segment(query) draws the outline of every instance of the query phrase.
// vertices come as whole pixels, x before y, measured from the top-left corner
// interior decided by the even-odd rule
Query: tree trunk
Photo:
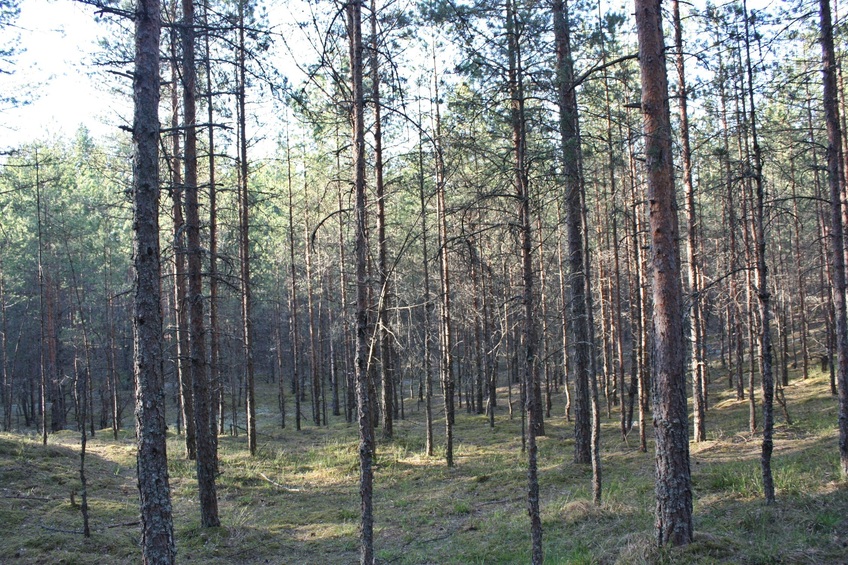
[[[583,189],[577,101],[574,85],[573,66],[567,17],[564,2],[555,1],[554,6],[554,25],[557,54],[557,81],[559,110],[560,114],[559,124],[563,157],[562,165],[565,184],[565,202],[568,243],[570,299],[569,340],[572,344],[573,360],[569,364],[575,375],[575,463],[591,463],[590,360],[591,353],[589,339],[584,251],[584,230],[581,193]]]
[[[160,258],[158,213],[159,199],[159,124],[158,113],[160,78],[159,69],[160,9],[159,0],[138,0],[135,12],[135,70],[133,74],[134,113],[132,134],[134,150],[133,166],[133,259],[135,272],[133,314],[134,346],[134,369],[136,384],[137,471],[140,499],[142,561],[147,565],[175,563],[176,550],[174,539],[166,450],[165,402],[162,373],[162,323],[160,305]]]
[[[35,153],[37,232],[38,244],[38,271],[39,293],[40,355],[40,423],[42,444],[47,445],[47,397],[48,383],[52,381],[52,374],[48,366],[48,360],[49,338],[47,330],[47,318],[46,309],[48,301],[46,296],[47,289],[43,251],[42,216],[42,203],[40,173],[38,150],[36,146]]]
[[[677,212],[675,197],[665,49],[661,25],[660,0],[636,0],[636,18],[642,86],[641,104],[644,117],[645,148],[652,251],[654,348],[653,413],[656,442],[656,521],[657,541],[659,545],[686,545],[693,540],[692,509],[692,495],[689,462],[685,367],[683,352],[682,310]]]
[[[570,367],[569,340],[569,327],[568,316],[569,308],[567,307],[568,299],[566,291],[566,276],[563,255],[562,229],[558,226],[563,226],[562,217],[562,202],[557,202],[557,223],[558,227],[557,232],[558,237],[557,246],[557,264],[560,300],[560,320],[562,343],[561,341],[562,353],[563,383],[563,387],[565,395],[565,415],[567,423],[571,421]]]
[[[317,426],[321,426],[321,373],[319,365],[321,356],[319,350],[318,334],[314,302],[314,294],[312,282],[312,254],[314,250],[310,236],[309,213],[309,207],[304,205],[304,235],[305,245],[304,254],[307,302],[307,310],[311,377],[311,395],[313,423]],[[308,202],[308,189],[305,175],[303,189]]]
[[[421,211],[421,226],[422,264],[424,280],[423,299],[424,306],[423,351],[425,414],[426,439],[425,450],[428,456],[433,456],[434,452],[433,420],[432,413],[432,349],[431,330],[432,316],[434,307],[430,291],[430,281],[428,255],[427,208],[425,197],[423,141],[419,135],[418,159],[419,173],[419,192]]]
[[[389,319],[390,298],[386,230],[385,203],[385,194],[383,176],[382,128],[380,92],[379,41],[377,30],[377,6],[375,0],[371,0],[370,24],[371,28],[370,63],[372,91],[371,95],[374,108],[374,166],[377,213],[378,261],[377,265],[379,290],[378,309],[380,353],[380,376],[382,387],[381,403],[382,407],[382,436],[387,440],[393,438],[393,419],[396,408],[394,404],[394,384],[393,347]]]
[[[87,407],[89,395],[87,393],[86,381],[89,377],[88,373],[85,378],[81,377],[79,367],[79,359],[75,354],[74,365],[74,380],[75,394],[77,405],[77,411],[79,415],[80,441],[80,456],[79,475],[81,483],[81,503],[80,508],[83,520],[83,534],[85,538],[91,538],[87,486],[87,477],[85,471],[85,462],[87,438],[85,427],[87,416]]]
[[[10,432],[12,425],[12,402],[13,380],[8,361],[7,338],[8,326],[4,271],[2,265],[2,259],[0,259],[0,316],[2,316],[2,327],[0,327],[0,353],[2,356],[2,365],[3,407],[4,411],[3,426],[3,431]]]
[[[185,134],[184,166],[186,221],[188,245],[188,296],[190,312],[190,363],[195,405],[195,422],[197,441],[197,475],[200,500],[201,522],[204,527],[219,527],[219,522],[215,481],[216,455],[211,437],[210,418],[210,397],[205,348],[202,276],[202,259],[203,251],[201,247],[197,173],[196,100],[196,85],[194,17],[194,0],[182,0],[183,20],[181,29],[183,54],[182,69]]]
[[[681,155],[683,170],[683,179],[686,203],[687,227],[687,274],[690,296],[690,344],[693,404],[694,442],[700,442],[706,440],[703,364],[700,354],[702,338],[701,331],[701,298],[699,288],[699,258],[697,254],[696,224],[697,218],[692,170],[692,159],[689,132],[688,111],[682,33],[679,0],[672,0],[673,20],[676,51],[675,59],[678,82],[678,93],[680,121]]]
[[[753,87],[753,73],[750,53],[749,28],[746,3],[743,1],[745,28],[745,41],[748,84],[748,94],[750,117],[750,130],[753,152],[753,174],[756,187],[756,203],[753,212],[758,304],[759,308],[759,334],[760,370],[763,394],[763,437],[761,455],[761,465],[765,500],[768,505],[775,502],[775,494],[771,466],[771,457],[773,449],[773,409],[774,387],[772,364],[771,321],[771,299],[767,277],[767,272],[764,208],[765,204],[762,157],[758,137]]]
[[[212,399],[213,413],[210,423],[213,427],[212,436],[217,448],[217,433],[224,434],[225,397],[220,372],[220,337],[218,309],[219,300],[217,263],[218,255],[218,226],[215,142],[213,120],[213,93],[208,22],[209,2],[206,0],[203,5],[205,53],[204,62],[206,81],[207,108],[209,209],[209,315],[210,357],[209,362],[210,380],[213,390]]]
[[[297,276],[295,260],[294,217],[291,148],[287,133],[287,140],[286,147],[289,226],[288,232],[290,269],[290,322],[292,357],[292,391],[295,401],[295,414],[296,430],[301,431],[301,384],[299,356],[299,331],[297,287]]]
[[[824,102],[828,139],[827,154],[831,209],[831,218],[833,293],[837,358],[837,376],[839,396],[839,407],[838,418],[840,435],[839,442],[841,469],[843,478],[848,476],[848,326],[847,317],[843,227],[842,220],[845,204],[842,200],[841,186],[845,184],[844,171],[840,166],[842,153],[840,128],[836,87],[836,62],[829,0],[820,0],[821,38],[823,64]]]
[[[241,291],[242,329],[242,346],[243,352],[246,401],[246,420],[249,452],[252,456],[256,454],[257,445],[253,341],[252,299],[250,259],[248,168],[246,125],[246,68],[245,17],[244,13],[246,0],[239,0],[238,9],[239,20],[238,73],[238,95],[239,143],[240,153],[238,161],[239,167],[239,244]]]
[[[186,267],[185,228],[182,207],[182,184],[179,116],[179,100],[177,59],[178,28],[172,27],[169,35],[171,52],[171,125],[174,131],[171,136],[172,209],[174,236],[173,242],[174,266],[174,308],[176,327],[176,366],[184,433],[185,457],[190,460],[196,460],[196,436],[193,393],[189,363],[189,350],[188,309],[186,289]],[[172,19],[176,22],[177,4],[175,1],[172,7]]]
[[[366,209],[363,71],[363,50],[361,26],[361,0],[355,0],[347,4],[348,29],[350,46],[350,59],[352,94],[353,152],[355,203],[355,225],[356,289],[356,341],[355,358],[359,436],[361,518],[360,527],[360,564],[370,565],[375,562],[373,542],[373,474],[372,463],[374,447],[373,429],[371,423],[368,377],[368,310],[369,306],[367,268],[367,241],[366,236],[367,222]]]
[[[444,163],[441,142],[441,122],[439,98],[439,76],[436,67],[436,56],[434,50],[433,57],[434,64],[435,112],[435,156],[438,224],[440,265],[441,302],[440,317],[440,347],[441,353],[440,368],[445,410],[445,433],[446,439],[445,452],[447,467],[453,467],[454,392],[455,388],[453,370],[453,341],[451,315],[451,295],[448,253]]]
[[[736,204],[734,194],[733,172],[731,167],[729,138],[730,132],[727,117],[727,99],[725,84],[728,80],[726,67],[720,58],[718,83],[719,87],[721,125],[722,133],[722,145],[724,156],[725,206],[725,216],[727,220],[729,247],[728,270],[730,274],[728,280],[728,287],[730,306],[730,314],[728,318],[728,325],[730,337],[734,346],[732,356],[735,360],[730,379],[735,382],[737,400],[745,400],[743,380],[744,348],[742,321],[742,312],[739,304],[736,272],[738,267]]]

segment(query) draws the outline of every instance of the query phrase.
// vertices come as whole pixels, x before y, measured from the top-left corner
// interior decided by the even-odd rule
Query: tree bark
[[[576,463],[591,463],[590,359],[591,354],[589,338],[584,250],[584,229],[581,194],[583,178],[582,179],[577,99],[574,87],[573,64],[565,3],[556,0],[554,4],[554,25],[557,54],[557,79],[560,135],[563,154],[563,172],[565,183],[565,205],[568,241],[569,280],[570,294],[569,340],[573,359],[568,365],[574,370],[575,393],[575,452],[574,459]]]
[[[147,565],[175,563],[175,548],[166,451],[165,402],[162,371],[162,320],[160,306],[160,257],[158,212],[159,198],[159,127],[158,110],[160,77],[159,70],[160,0],[138,0],[135,10],[135,70],[133,76],[134,113],[132,134],[134,150],[133,161],[133,240],[134,288],[133,322],[134,338],[134,369],[136,384],[137,471],[140,499],[142,561]]]
[[[179,91],[177,87],[179,78],[177,44],[179,40],[177,27],[172,27],[169,35],[171,60],[171,125],[174,130],[171,136],[172,209],[174,234],[173,244],[174,264],[174,307],[176,327],[176,366],[184,433],[185,457],[190,460],[196,460],[196,434],[192,383],[189,362],[189,344],[186,264],[185,229],[182,207],[182,184],[179,116]],[[172,19],[176,22],[177,4],[175,1],[172,7]]]
[[[257,445],[253,341],[252,298],[250,259],[248,168],[246,124],[246,61],[245,26],[245,0],[239,0],[238,9],[239,24],[238,67],[239,78],[238,82],[239,154],[239,241],[242,323],[242,344],[244,361],[246,404],[246,420],[249,452],[252,456],[256,454]]]
[[[368,376],[368,310],[369,306],[367,268],[367,226],[365,184],[364,100],[363,87],[363,50],[361,24],[361,0],[353,0],[347,4],[347,8],[352,94],[353,153],[355,203],[355,218],[356,304],[356,336],[355,359],[359,436],[361,518],[360,523],[360,564],[369,565],[375,562],[373,542],[373,474],[372,463],[374,448],[373,430],[371,422]]]
[[[197,440],[197,474],[200,502],[201,522],[204,527],[216,527],[220,525],[215,482],[216,455],[211,437],[210,416],[210,396],[206,357],[202,279],[202,260],[203,250],[201,250],[197,171],[196,91],[194,0],[182,0],[183,18],[181,25],[183,57],[182,64],[183,96],[183,116],[185,124],[184,172],[188,266],[188,297],[190,312],[190,364],[195,406],[195,424]]]
[[[771,466],[771,459],[773,448],[773,412],[774,384],[772,362],[771,319],[771,297],[768,285],[768,274],[766,258],[765,221],[765,196],[763,174],[762,156],[758,138],[753,87],[753,73],[750,53],[749,28],[747,13],[747,4],[743,0],[743,8],[745,24],[745,39],[750,119],[750,131],[753,149],[753,173],[756,186],[756,207],[754,211],[754,240],[756,248],[756,263],[757,289],[759,312],[759,330],[760,372],[762,381],[763,399],[763,436],[761,454],[761,466],[765,499],[767,504],[773,504],[775,500],[775,492]]]
[[[692,383],[693,407],[694,441],[699,442],[706,440],[705,416],[705,397],[703,362],[701,358],[701,310],[699,284],[698,245],[696,235],[697,212],[695,205],[695,191],[692,172],[692,153],[690,143],[687,100],[688,94],[686,87],[681,18],[678,0],[672,0],[673,20],[676,51],[675,62],[677,72],[680,121],[681,155],[683,170],[683,179],[686,203],[687,227],[687,274],[690,296],[690,349],[691,359],[690,363]]]
[[[837,375],[839,398],[838,420],[840,433],[839,444],[841,469],[843,478],[848,476],[848,323],[846,301],[846,281],[844,255],[844,245],[842,217],[845,205],[842,201],[842,192],[841,188],[845,181],[844,172],[841,167],[842,150],[836,86],[836,62],[829,0],[820,0],[821,37],[823,70],[824,102],[828,139],[827,154],[831,209],[831,218],[833,297],[835,313],[837,364]]]
[[[440,368],[445,410],[445,435],[446,439],[445,450],[446,463],[449,468],[454,466],[453,456],[454,396],[455,389],[453,369],[453,340],[451,314],[451,292],[447,234],[447,217],[445,191],[445,175],[441,139],[441,123],[438,72],[436,68],[434,50],[433,57],[434,62],[435,118],[435,153],[438,229],[439,241],[441,298],[440,307]]]
[[[650,207],[650,225],[652,249],[654,350],[653,413],[656,442],[656,531],[658,545],[685,545],[693,540],[691,479],[690,479],[684,350],[683,345],[682,310],[677,218],[673,172],[671,135],[665,50],[661,22],[661,0],[635,0],[642,89],[641,107],[643,111],[647,178],[647,197]]]

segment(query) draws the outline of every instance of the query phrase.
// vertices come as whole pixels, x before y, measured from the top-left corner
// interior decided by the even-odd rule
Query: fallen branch
[[[275,486],[284,490],[288,492],[300,492],[302,489],[294,489],[278,483],[268,478],[265,474],[260,472],[259,475],[268,482]]]
[[[114,528],[122,527],[126,527],[140,525],[141,521],[135,521],[131,522],[128,522],[116,524],[109,524],[98,529],[103,530]]]
[[[482,506],[487,505],[507,503],[515,503],[520,502],[524,499],[520,498],[515,498],[511,499],[507,499],[487,501],[477,503],[477,505]]]
[[[6,499],[16,499],[27,500],[46,501],[50,501],[50,498],[42,497],[38,497],[22,495],[4,495],[3,498]]]
[[[43,524],[40,524],[41,527],[46,530],[56,532],[62,533],[77,534],[81,535],[85,533],[81,530],[70,530],[50,527]]]

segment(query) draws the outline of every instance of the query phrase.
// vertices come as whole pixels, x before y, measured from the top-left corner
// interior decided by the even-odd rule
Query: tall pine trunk
[[[174,235],[173,245],[174,263],[174,311],[176,319],[176,367],[184,435],[185,455],[188,460],[196,460],[196,434],[192,383],[189,362],[189,322],[187,296],[187,273],[186,268],[185,225],[183,216],[181,158],[179,118],[179,90],[177,86],[179,78],[177,45],[178,41],[178,34],[176,26],[170,30],[171,78],[171,125],[173,129],[171,140],[172,207]],[[172,17],[176,22],[177,5],[174,1]]]
[[[158,113],[160,78],[159,68],[160,8],[159,0],[139,0],[135,10],[135,70],[133,76],[134,115],[132,132],[133,148],[133,246],[134,280],[133,324],[134,336],[134,369],[136,384],[137,473],[140,499],[142,561],[150,565],[170,564],[175,562],[176,550],[174,539],[166,449],[165,400],[162,373],[162,321],[160,307],[160,257],[158,212],[159,202],[159,122]]]
[[[246,419],[249,453],[255,455],[257,447],[253,338],[251,273],[250,266],[249,204],[246,118],[246,81],[245,0],[239,0],[238,9],[239,24],[238,33],[239,38],[238,53],[238,92],[239,146],[240,152],[238,160],[239,166],[238,208],[239,212],[239,245],[241,292],[242,334],[246,403]]]
[[[771,321],[771,296],[768,284],[768,276],[766,256],[765,221],[765,195],[763,175],[762,155],[758,137],[753,87],[753,73],[750,53],[749,28],[746,3],[742,2],[745,13],[745,40],[748,83],[748,94],[750,117],[750,130],[753,152],[753,172],[756,189],[755,209],[753,210],[757,289],[759,312],[759,365],[762,383],[763,397],[763,436],[761,452],[761,466],[765,499],[767,504],[775,503],[775,492],[771,466],[771,459],[773,448],[773,412],[774,384],[772,364]]]
[[[824,102],[828,139],[827,153],[831,208],[831,219],[833,294],[835,314],[837,362],[837,376],[839,396],[838,420],[840,434],[839,443],[842,477],[848,476],[848,320],[846,316],[846,288],[842,215],[845,204],[842,200],[841,186],[845,183],[844,172],[840,166],[842,150],[836,87],[836,62],[829,0],[820,0],[821,38],[823,66]]]
[[[641,104],[644,120],[645,147],[647,180],[647,197],[650,207],[650,228],[652,248],[654,354],[653,413],[656,442],[656,532],[658,545],[685,545],[693,540],[691,479],[689,466],[688,425],[682,319],[682,295],[678,241],[678,227],[673,170],[668,88],[664,41],[661,26],[661,0],[636,0],[636,18],[642,86]]]
[[[701,334],[701,298],[699,290],[699,272],[696,231],[697,213],[695,203],[695,193],[692,170],[692,155],[689,132],[687,93],[686,87],[681,19],[680,15],[679,0],[673,0],[673,20],[676,51],[675,64],[677,72],[680,121],[681,155],[686,206],[687,226],[687,274],[690,296],[690,348],[691,360],[690,365],[692,382],[694,441],[699,442],[706,440],[705,415],[705,395],[703,361],[701,357],[701,345],[703,338]]]
[[[562,151],[563,174],[565,183],[565,206],[568,242],[569,284],[570,293],[568,297],[571,315],[567,319],[573,359],[568,366],[574,371],[575,393],[575,463],[591,463],[591,409],[590,374],[591,352],[589,336],[584,250],[584,229],[582,206],[582,173],[580,169],[580,145],[577,106],[569,32],[564,3],[557,0],[554,4],[554,26],[557,54],[557,80],[559,111],[559,123]]]
[[[435,111],[435,156],[438,224],[441,296],[440,309],[440,370],[444,398],[445,420],[445,457],[448,468],[454,466],[453,454],[454,396],[455,389],[453,367],[453,340],[451,314],[451,290],[447,235],[447,217],[445,191],[445,174],[441,140],[441,121],[439,95],[439,81],[434,52]]]
[[[352,94],[353,152],[355,211],[356,325],[355,366],[359,433],[360,489],[361,516],[360,523],[360,564],[369,565],[375,562],[373,542],[373,462],[374,444],[368,381],[368,311],[370,304],[368,293],[367,248],[367,227],[365,183],[364,101],[363,84],[363,50],[361,24],[361,0],[353,0],[347,6]]]
[[[204,324],[202,277],[202,261],[203,251],[201,247],[197,171],[196,80],[195,56],[194,9],[194,0],[182,0],[183,18],[181,29],[183,54],[182,65],[183,95],[183,115],[185,126],[184,171],[188,267],[188,295],[190,319],[190,364],[195,406],[195,422],[197,445],[197,477],[199,489],[201,522],[204,527],[216,527],[220,525],[215,482],[216,456],[210,426],[211,400],[207,370]]]

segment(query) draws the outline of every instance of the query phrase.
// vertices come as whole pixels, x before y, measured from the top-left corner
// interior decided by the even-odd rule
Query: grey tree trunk
[[[563,158],[563,172],[565,183],[565,205],[568,245],[570,315],[567,320],[573,360],[568,365],[574,371],[575,394],[574,406],[575,422],[575,450],[574,459],[576,463],[591,463],[591,427],[590,358],[591,354],[589,336],[584,251],[584,230],[581,193],[582,173],[580,169],[580,147],[577,100],[574,87],[573,64],[568,26],[564,3],[557,0],[554,4],[554,25],[557,53],[557,80],[559,109],[560,113],[559,124]]]
[[[758,305],[759,309],[759,348],[760,354],[759,365],[762,382],[763,398],[763,437],[761,453],[761,466],[765,499],[767,504],[773,504],[775,500],[775,491],[771,467],[771,459],[773,448],[773,415],[774,383],[772,363],[771,320],[771,297],[768,285],[766,254],[765,223],[764,213],[765,199],[762,158],[758,137],[753,87],[753,73],[750,53],[749,26],[747,15],[747,5],[743,0],[743,8],[745,24],[745,38],[748,84],[748,93],[750,116],[750,129],[753,151],[753,172],[756,189],[755,209],[753,211]],[[836,147],[839,156],[839,143]]]
[[[361,21],[361,0],[354,0],[347,4],[348,32],[349,36],[352,95],[353,151],[355,206],[356,313],[355,377],[356,381],[359,435],[360,489],[361,512],[360,529],[360,564],[369,565],[375,562],[373,542],[373,462],[374,444],[368,381],[368,311],[370,304],[368,295],[366,190],[365,181],[364,103],[363,82],[363,51]]]
[[[248,170],[246,124],[246,65],[245,61],[246,55],[244,11],[246,0],[240,0],[238,6],[239,21],[238,70],[239,75],[238,88],[239,148],[239,244],[241,289],[242,327],[242,344],[244,360],[246,403],[246,418],[249,453],[255,455],[257,447],[254,371],[252,303],[250,272],[250,256]]]
[[[451,287],[447,240],[447,229],[444,162],[441,141],[441,121],[438,86],[439,82],[434,51],[433,56],[434,63],[435,101],[435,153],[438,229],[440,266],[440,354],[440,374],[444,398],[445,420],[445,458],[448,467],[454,467],[453,457],[454,396],[455,388],[453,366],[453,339],[451,315]]]
[[[165,402],[162,374],[162,320],[160,308],[160,257],[158,212],[159,198],[159,123],[158,112],[160,75],[159,70],[160,0],[138,0],[135,10],[135,69],[133,75],[134,113],[132,135],[134,151],[133,160],[133,237],[134,287],[133,325],[134,335],[134,369],[136,384],[137,471],[140,500],[142,562],[149,565],[170,564],[175,562],[176,549],[174,541],[166,447]]]

